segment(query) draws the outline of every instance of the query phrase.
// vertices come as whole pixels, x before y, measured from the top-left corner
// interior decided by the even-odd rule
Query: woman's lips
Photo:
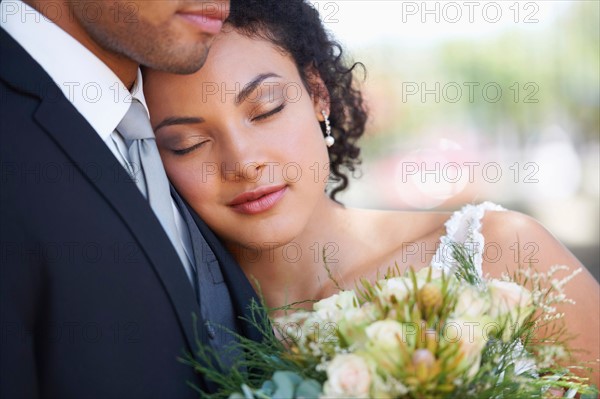
[[[238,212],[245,214],[256,214],[267,211],[275,206],[288,190],[286,185],[262,187],[255,190],[245,192],[235,197],[228,205]]]

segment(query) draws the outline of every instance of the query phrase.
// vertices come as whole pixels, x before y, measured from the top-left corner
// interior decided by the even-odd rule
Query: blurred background
[[[477,203],[488,200],[535,217],[572,250],[599,280],[600,268],[600,1],[408,1],[338,0],[334,1],[312,1],[330,31],[344,46],[350,59],[366,64],[367,76],[362,84],[369,105],[371,118],[362,144],[363,164],[346,193],[339,198],[349,206],[384,209],[456,210],[466,203]]]

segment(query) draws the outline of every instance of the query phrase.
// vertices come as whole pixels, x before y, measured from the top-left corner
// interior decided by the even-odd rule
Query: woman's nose
[[[267,162],[261,145],[251,139],[238,136],[229,140],[225,143],[223,143],[220,170],[222,178],[229,181],[258,181]]]
[[[256,182],[260,180],[265,166],[265,162],[258,162],[254,161],[246,162],[236,162],[234,163],[225,161],[221,163],[221,173],[223,180],[232,181],[245,181]]]

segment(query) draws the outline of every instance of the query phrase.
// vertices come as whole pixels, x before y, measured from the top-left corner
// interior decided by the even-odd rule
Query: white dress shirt
[[[129,160],[129,155],[122,137],[115,129],[127,112],[133,96],[139,100],[147,110],[142,88],[142,77],[138,68],[136,81],[131,93],[113,71],[82,44],[33,8],[19,0],[7,0],[0,2],[0,26],[34,58],[48,74],[79,113],[85,118],[121,164],[125,167]],[[171,199],[178,232],[187,256],[193,266],[194,260],[189,231],[173,199]],[[192,268],[186,265],[186,271],[190,280],[194,281]]]

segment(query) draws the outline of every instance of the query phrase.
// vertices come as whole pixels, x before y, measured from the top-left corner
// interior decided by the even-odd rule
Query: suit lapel
[[[181,262],[155,215],[129,175],[83,117],[72,106],[44,70],[4,31],[0,28],[0,45],[2,49],[3,59],[0,65],[0,77],[9,85],[17,90],[31,94],[41,99],[40,105],[33,117],[64,152],[77,168],[107,201],[120,216],[123,222],[129,229],[155,270],[171,300],[190,349],[195,347],[193,319],[192,314],[200,315],[200,310],[193,291]]]
[[[197,228],[200,238],[194,240],[194,245],[198,246],[201,257],[205,262],[204,269],[200,268],[200,272],[205,271],[201,278],[210,282],[211,286],[205,281],[201,282],[201,301],[204,301],[203,307],[211,307],[214,303],[210,295],[202,295],[202,289],[203,285],[206,291],[219,289],[218,284],[223,281],[229,294],[235,315],[237,315],[237,326],[241,335],[258,342],[262,341],[263,336],[252,324],[245,321],[255,319],[261,326],[265,320],[262,314],[252,314],[249,303],[253,300],[260,304],[259,298],[238,264],[233,257],[225,248],[221,242],[189,205],[173,190],[174,195],[180,206],[186,210],[181,212],[189,218],[190,231],[193,231],[192,226]],[[198,243],[201,239],[204,244]]]

